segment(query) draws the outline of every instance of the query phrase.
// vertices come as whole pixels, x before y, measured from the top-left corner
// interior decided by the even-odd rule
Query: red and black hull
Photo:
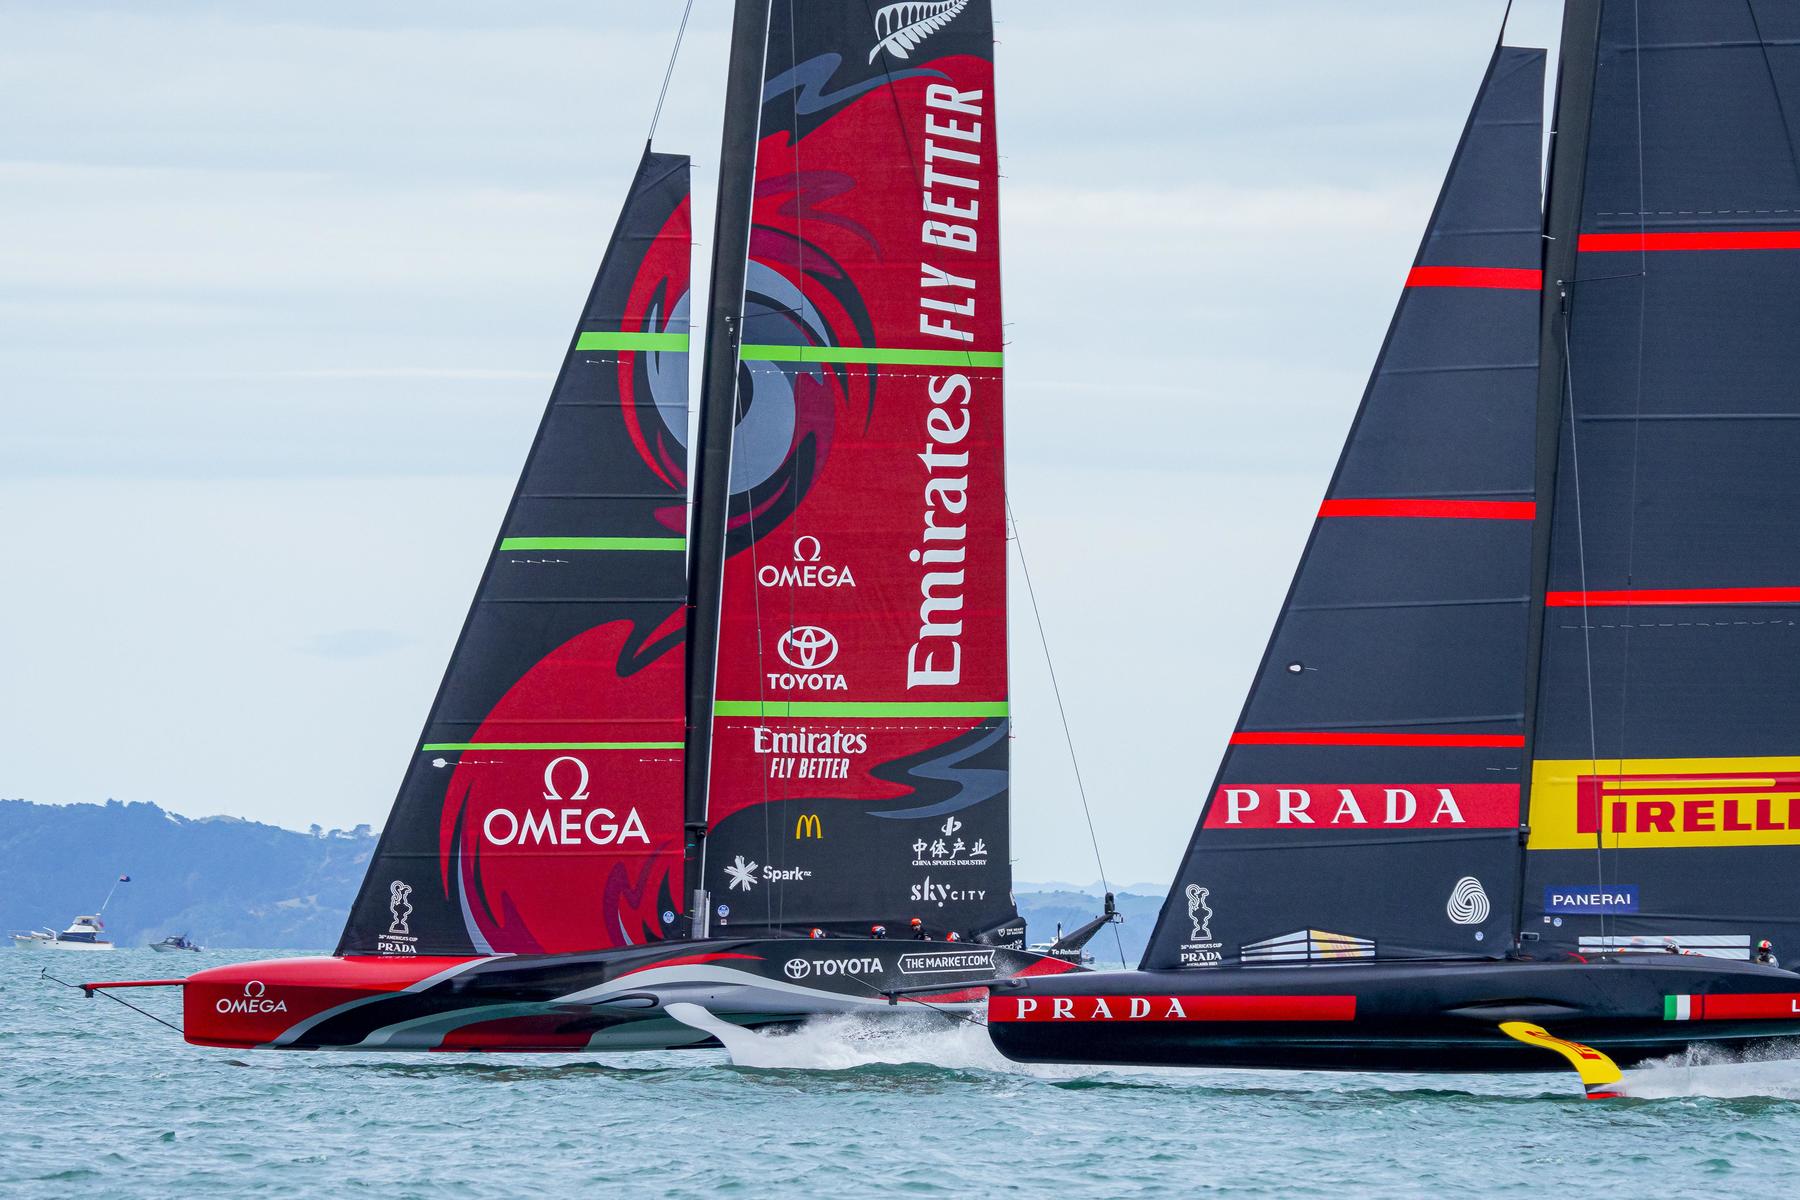
[[[894,1014],[978,1006],[994,981],[1071,971],[1069,964],[1024,951],[962,943],[845,939],[720,939],[574,954],[466,957],[311,957],[233,964],[200,972],[184,981],[184,1033],[192,1044],[237,1048],[472,1051],[539,1051],[631,1050],[714,1044],[711,1036],[668,1015],[666,1004],[689,1003],[746,1028],[768,1027],[834,1013]]]
[[[1527,1021],[1604,1052],[1625,1067],[1702,1043],[1732,1050],[1777,1037],[1800,1036],[1800,975],[1773,967],[1693,956],[1641,956],[1606,962],[1451,962],[1276,966],[1211,970],[1110,972],[1003,983],[990,996],[988,1027],[995,1046],[1010,1059],[1032,1062],[1292,1069],[1445,1072],[1546,1071],[1554,1068],[1544,1054],[1501,1033],[1502,1021]]]

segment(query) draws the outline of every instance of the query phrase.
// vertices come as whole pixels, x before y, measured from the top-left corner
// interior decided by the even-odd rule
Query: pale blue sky
[[[26,3],[0,2],[0,639],[0,794],[50,802],[140,799],[193,815],[230,813],[297,827],[383,821],[644,137],[679,3]],[[1081,3],[1076,0],[997,0],[1011,486],[1113,881],[1167,879],[1235,717],[1487,57],[1503,3],[1474,0]],[[1023,588],[1014,571],[1015,853],[1021,879],[1095,876]],[[693,154],[702,241],[708,229],[728,3],[698,0],[657,145]],[[1511,41],[1542,46],[1555,35],[1557,4],[1520,0]]]

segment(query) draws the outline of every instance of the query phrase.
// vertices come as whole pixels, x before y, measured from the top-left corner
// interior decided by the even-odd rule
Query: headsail
[[[1800,826],[1800,424],[1800,94],[1800,12],[1787,4],[1607,4],[1601,10],[1597,61],[1570,64],[1594,79],[1576,269],[1569,291],[1561,410],[1546,414],[1557,434],[1556,485],[1531,783],[1524,931],[1550,949],[1662,948],[1666,937],[1697,953],[1747,957],[1755,940],[1770,936],[1786,958],[1800,938],[1794,864]]]
[[[1488,70],[1297,574],[1143,963],[1147,968],[1447,954],[1501,954],[1510,948],[1517,864],[1527,602],[1534,491],[1532,450],[1541,254],[1539,175],[1544,54],[1501,47]]]
[[[690,231],[688,159],[646,151],[578,326],[494,549],[338,950],[338,954],[574,951],[640,943],[661,938],[680,906],[683,630]]]
[[[1008,866],[1008,745],[998,208],[991,14],[986,0],[867,7],[814,0],[777,0],[770,26],[750,250],[712,746],[705,884],[736,926],[861,928],[919,917],[930,930],[1018,937]]]

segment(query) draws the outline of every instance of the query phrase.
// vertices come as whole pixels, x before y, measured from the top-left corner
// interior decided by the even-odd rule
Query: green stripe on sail
[[[427,743],[420,746],[421,752],[487,750],[678,750],[684,747],[683,741],[667,742],[501,742],[479,743]]]
[[[686,352],[689,348],[689,335],[684,333],[604,332],[585,332],[578,335],[576,350],[645,350]]]
[[[1003,717],[1008,715],[1008,702],[823,702],[801,701],[741,701],[719,700],[714,703],[715,716],[782,717],[836,717],[867,718],[903,717]]]
[[[867,347],[844,347],[756,344],[745,344],[740,347],[740,360],[831,364],[930,365],[998,368],[1003,366],[1003,352],[995,351],[898,349]]]
[[[686,546],[685,538],[679,537],[514,537],[503,539],[499,547],[503,551],[550,550],[601,551],[683,551]]]

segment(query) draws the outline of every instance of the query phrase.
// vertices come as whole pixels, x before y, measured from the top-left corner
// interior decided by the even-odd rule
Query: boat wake
[[[1055,1080],[1080,1078],[1118,1072],[1120,1068],[1085,1065],[1020,1064],[1004,1057],[994,1048],[985,1028],[976,1022],[922,1016],[915,1021],[845,1015],[813,1018],[791,1029],[766,1032],[747,1030],[724,1021],[699,1005],[669,1004],[667,1011],[682,1022],[711,1033],[725,1048],[734,1065],[742,1067],[823,1071],[843,1071],[873,1066],[926,1065],[946,1070],[1020,1074]]]
[[[1627,1097],[1645,1099],[1690,1097],[1800,1100],[1800,1039],[1783,1039],[1747,1052],[1727,1053],[1701,1046],[1654,1061],[1625,1073],[1622,1090]]]

